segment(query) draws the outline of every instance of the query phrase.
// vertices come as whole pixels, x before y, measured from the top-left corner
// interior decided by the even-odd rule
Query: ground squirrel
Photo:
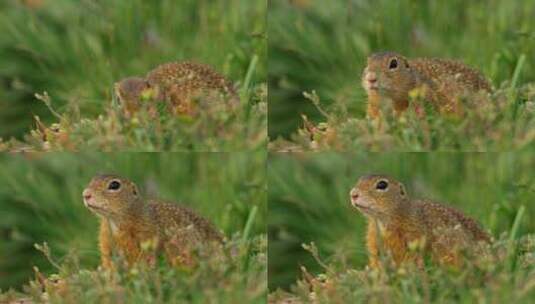
[[[210,222],[189,209],[172,203],[166,203],[160,200],[150,200],[142,198],[136,185],[127,179],[114,175],[98,175],[93,178],[83,193],[83,200],[86,207],[100,217],[101,221],[99,238],[102,266],[107,269],[113,268],[112,261],[112,253],[119,253],[129,265],[142,261],[153,264],[158,253],[163,252],[169,262],[173,265],[193,266],[196,262],[193,253],[202,246],[209,245],[219,247],[223,239],[222,235]],[[145,250],[144,246],[151,247],[155,250]]]
[[[173,62],[162,64],[151,71],[144,77],[128,77],[114,84],[115,95],[119,101],[123,113],[126,117],[130,117],[146,104],[148,111],[156,111],[156,102],[163,102],[168,112],[178,115],[196,116],[200,106],[195,102],[200,98],[211,106],[222,106],[226,109],[233,110],[238,103],[238,97],[232,83],[208,65],[190,62]]]
[[[419,266],[423,262],[421,253],[429,253],[433,261],[447,265],[458,266],[462,264],[462,253],[468,250],[477,248],[481,244],[490,242],[490,236],[480,227],[476,221],[466,216],[458,210],[427,200],[419,200],[409,197],[403,184],[387,176],[376,175],[362,176],[350,193],[351,204],[368,218],[367,238],[367,246],[369,253],[369,267],[376,268],[380,266],[380,254],[390,255],[396,265],[409,261],[416,262]]]
[[[461,115],[463,110],[459,103],[462,98],[481,91],[490,92],[491,86],[480,72],[457,61],[445,59],[425,58],[408,59],[401,55],[393,52],[373,53],[367,60],[367,66],[362,73],[362,84],[368,95],[367,115],[371,118],[378,118],[385,103],[384,99],[391,100],[394,113],[397,117],[409,107],[410,95],[422,96],[424,100],[429,101],[439,113]],[[419,114],[423,113],[421,107],[415,107],[415,111]]]

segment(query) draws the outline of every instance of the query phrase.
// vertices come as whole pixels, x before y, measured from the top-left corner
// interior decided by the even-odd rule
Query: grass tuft
[[[48,276],[40,272],[38,268],[34,269],[35,278],[25,285],[22,292],[9,291],[0,295],[0,302],[29,301],[59,303],[138,303],[145,302],[174,303],[178,302],[199,303],[235,303],[236,298],[249,303],[264,303],[267,295],[267,283],[266,258],[267,242],[265,236],[257,236],[246,239],[247,250],[235,250],[243,245],[244,237],[237,233],[227,241],[224,250],[227,254],[223,256],[207,255],[193,271],[170,267],[166,263],[154,268],[141,265],[125,270],[120,270],[112,274],[101,269],[89,269],[80,267],[77,261],[79,257],[73,254],[66,256],[61,264],[54,263],[57,268],[57,273]],[[45,245],[40,247],[49,259],[51,254],[48,247]]]
[[[535,295],[535,261],[532,256],[535,249],[535,235],[526,235],[515,242],[515,248],[523,247],[523,250],[514,250],[515,257],[523,261],[511,269],[502,261],[490,263],[482,257],[466,261],[462,269],[449,269],[433,266],[427,267],[423,271],[412,265],[407,265],[399,268],[382,271],[370,269],[357,269],[348,264],[344,258],[334,257],[328,262],[322,262],[323,273],[313,275],[305,267],[301,267],[301,278],[293,284],[289,291],[278,289],[269,294],[269,303],[351,303],[360,302],[383,303],[422,303],[465,302],[469,303],[495,301],[510,301],[516,303],[530,303]],[[507,238],[497,240],[492,247],[492,252],[502,252],[509,249],[509,242]]]
[[[318,95],[314,93],[305,93],[305,97],[313,104],[322,117],[319,123],[303,115],[301,126],[289,139],[279,138],[271,142],[269,146],[271,151],[340,151],[363,150],[376,152],[389,151],[397,152],[412,151],[475,151],[479,152],[490,151],[504,151],[531,147],[535,141],[535,84],[527,84],[516,88],[508,87],[500,88],[488,97],[480,95],[461,101],[467,112],[461,117],[450,117],[438,115],[433,109],[426,109],[425,119],[419,117],[409,108],[399,119],[388,115],[378,121],[353,116],[345,103],[336,103],[329,106],[322,103]],[[413,103],[423,102],[414,98]]]

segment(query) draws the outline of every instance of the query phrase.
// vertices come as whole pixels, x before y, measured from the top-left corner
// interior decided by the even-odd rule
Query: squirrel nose
[[[84,199],[87,200],[91,198],[92,196],[92,195],[89,189],[85,189],[82,194]]]
[[[351,199],[355,200],[358,199],[359,195],[357,190],[353,188],[350,192]]]
[[[368,83],[373,83],[377,82],[377,76],[375,72],[368,72],[366,75],[366,81],[370,82]]]

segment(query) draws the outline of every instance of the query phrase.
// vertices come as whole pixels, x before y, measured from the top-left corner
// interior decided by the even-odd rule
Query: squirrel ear
[[[405,196],[406,194],[406,192],[404,187],[401,183],[400,185],[400,192],[401,196]]]

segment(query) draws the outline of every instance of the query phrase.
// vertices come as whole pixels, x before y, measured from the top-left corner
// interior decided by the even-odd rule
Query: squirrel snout
[[[354,200],[358,199],[359,195],[357,190],[354,187],[350,192],[350,196],[352,200]]]
[[[84,199],[85,200],[89,200],[92,196],[91,191],[89,189],[85,189],[82,194]]]
[[[365,77],[366,81],[372,84],[377,82],[377,74],[374,72],[368,72]]]

